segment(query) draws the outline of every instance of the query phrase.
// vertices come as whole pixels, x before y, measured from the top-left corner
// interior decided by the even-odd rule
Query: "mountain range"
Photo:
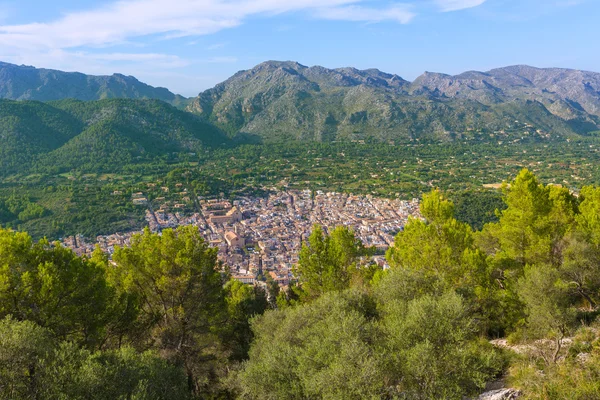
[[[598,130],[600,123],[600,74],[566,69],[541,69],[525,66],[506,67],[486,72],[468,72],[454,76],[427,72],[411,83],[396,75],[388,74],[375,69],[359,70],[352,68],[328,69],[321,67],[307,67],[295,62],[268,61],[250,70],[239,72],[229,79],[201,93],[186,109],[203,116],[232,135],[240,132],[256,136],[263,140],[277,140],[283,138],[319,140],[362,139],[369,137],[386,140],[404,138],[451,139],[469,132],[505,130],[516,120],[559,136],[587,133]]]
[[[0,98],[21,101],[0,103],[0,135],[3,139],[1,154],[12,159],[8,164],[21,162],[20,153],[35,154],[48,151],[55,152],[68,143],[92,149],[100,148],[89,144],[92,139],[98,144],[104,140],[97,139],[99,123],[104,133],[110,132],[114,141],[117,136],[129,154],[148,154],[160,143],[159,149],[190,149],[194,141],[215,143],[229,140],[267,142],[287,140],[324,141],[373,139],[378,141],[475,139],[497,134],[519,137],[526,134],[545,139],[588,135],[600,129],[600,74],[568,69],[545,69],[522,66],[500,68],[485,72],[469,71],[456,76],[426,72],[411,83],[398,76],[371,69],[307,67],[296,62],[268,61],[241,72],[190,100],[166,90],[149,86],[128,75],[95,76],[0,63]],[[23,144],[35,138],[36,143],[22,150]],[[40,105],[30,100],[51,102]],[[59,100],[75,99],[81,102]]]

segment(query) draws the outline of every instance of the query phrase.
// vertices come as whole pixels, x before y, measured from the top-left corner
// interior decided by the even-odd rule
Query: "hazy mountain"
[[[87,75],[76,72],[66,72],[48,69],[40,69],[29,66],[21,66],[0,62],[0,98],[15,100],[37,100],[41,101],[56,100],[71,98],[81,100],[97,100],[111,98],[150,99],[156,99],[164,101],[176,106],[184,106],[188,103],[186,98],[172,93],[164,88],[155,88],[139,81],[135,77],[118,74],[114,74],[110,76],[99,76]]]
[[[387,74],[374,69],[360,71],[352,68],[328,69],[321,67],[307,67],[295,62],[268,61],[250,70],[239,72],[229,79],[202,93],[188,106],[188,110],[203,116],[232,135],[241,133],[265,140],[280,140],[284,138],[319,140],[359,139],[373,137],[382,140],[414,138],[450,139],[468,132],[505,130],[514,128],[515,121],[558,136],[581,134],[597,130],[600,120],[600,74],[572,70],[542,69],[521,66],[498,69],[487,72],[469,72],[456,76],[426,73],[411,83],[396,75]]]
[[[485,104],[493,104],[510,101],[516,99],[538,101],[545,105],[551,113],[567,120],[580,117],[592,116],[590,122],[597,123],[599,119],[593,117],[600,117],[600,73],[566,69],[551,68],[545,69],[523,66],[512,66],[493,70],[486,72],[469,71],[456,76],[434,73],[426,73],[417,78],[411,85],[409,91],[412,95],[425,93],[432,95],[475,100]]]

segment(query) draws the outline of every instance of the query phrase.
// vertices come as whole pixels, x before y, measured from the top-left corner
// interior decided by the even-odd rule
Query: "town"
[[[325,230],[342,225],[350,227],[364,245],[376,249],[373,261],[386,268],[384,253],[393,243],[395,234],[402,230],[409,217],[419,217],[419,199],[408,201],[330,192],[305,190],[301,191],[272,191],[267,197],[241,197],[235,200],[197,198],[198,212],[190,213],[179,212],[171,213],[166,206],[154,210],[150,205],[145,215],[149,228],[154,232],[183,225],[196,225],[209,244],[219,249],[219,259],[231,269],[232,278],[250,284],[258,283],[256,278],[268,275],[282,287],[286,286],[292,278],[292,267],[297,263],[299,250],[310,234],[313,225],[320,224]],[[132,236],[138,232],[128,232],[96,237],[95,244],[81,236],[72,236],[62,240],[62,244],[70,248],[80,255],[91,254],[97,246],[110,255],[116,246],[127,246]],[[140,205],[139,194],[132,200]]]

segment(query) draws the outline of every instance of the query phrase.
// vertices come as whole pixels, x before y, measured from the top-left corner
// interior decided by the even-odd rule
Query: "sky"
[[[600,72],[600,44],[597,27],[600,16],[600,0],[206,0],[0,0],[0,61],[91,74],[122,73],[186,96],[194,96],[241,70],[248,69],[266,60],[292,60],[308,66],[374,68],[412,80],[425,71],[455,74],[469,70],[487,70],[508,65],[525,64],[540,67],[566,67]]]

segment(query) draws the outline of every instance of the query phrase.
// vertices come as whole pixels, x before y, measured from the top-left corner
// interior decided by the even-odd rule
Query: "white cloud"
[[[122,0],[103,7],[87,11],[71,13],[51,22],[14,25],[0,25],[0,46],[16,46],[28,50],[42,50],[52,48],[71,48],[85,46],[103,46],[121,43],[129,39],[149,35],[161,35],[166,38],[193,36],[209,34],[228,28],[238,26],[245,18],[256,15],[274,15],[288,12],[325,10],[322,15],[337,15],[336,19],[344,19],[357,20],[357,12],[366,11],[372,21],[388,19],[405,20],[406,16],[399,6],[384,10],[369,9],[346,7],[364,0],[184,0]],[[392,18],[384,18],[386,10],[393,13]]]
[[[404,24],[408,23],[417,15],[411,11],[411,7],[407,5],[398,5],[382,9],[369,8],[353,5],[348,6],[328,8],[317,10],[316,15],[321,18],[335,20],[357,21],[370,22],[395,21]]]
[[[92,9],[67,13],[56,19],[44,22],[39,21],[23,24],[9,24],[9,10],[0,5],[0,60],[49,68],[99,74],[126,72],[140,77],[197,64],[218,63],[237,63],[237,58],[224,56],[193,60],[189,60],[173,55],[156,53],[110,52],[109,48],[118,44],[122,48],[143,48],[148,42],[148,37],[163,39],[190,37],[189,45],[202,42],[197,37],[238,26],[251,17],[261,17],[266,18],[285,13],[301,12],[316,19],[339,20],[374,23],[386,21],[407,24],[416,16],[414,10],[418,4],[434,2],[442,11],[450,11],[479,5],[486,0],[388,0],[387,6],[379,5],[384,1],[366,0],[114,0]],[[204,49],[210,51],[222,48],[224,43],[217,43]],[[288,29],[288,24],[278,30]],[[414,3],[414,7],[403,2]],[[560,1],[580,1],[576,0],[555,0]]]
[[[434,0],[437,6],[439,7],[441,11],[446,12],[455,11],[469,8],[476,7],[484,3],[487,0]]]
[[[405,5],[397,4],[381,9],[363,7],[358,4],[372,0],[119,0],[85,11],[70,12],[52,21],[12,25],[0,22],[0,59],[10,62],[30,64],[52,68],[70,70],[83,70],[89,73],[103,73],[137,65],[141,68],[176,68],[188,66],[191,62],[173,55],[150,53],[145,54],[108,52],[102,54],[101,50],[117,45],[131,45],[134,41],[143,42],[147,36],[169,39],[181,37],[196,37],[213,33],[242,24],[245,19],[252,17],[266,17],[293,12],[304,12],[317,18],[339,20],[378,22],[387,20],[406,24],[414,16]],[[214,57],[195,62],[200,63],[233,63],[238,60],[233,57]],[[206,50],[217,50],[225,45],[217,42]],[[189,44],[198,43],[192,39]]]

